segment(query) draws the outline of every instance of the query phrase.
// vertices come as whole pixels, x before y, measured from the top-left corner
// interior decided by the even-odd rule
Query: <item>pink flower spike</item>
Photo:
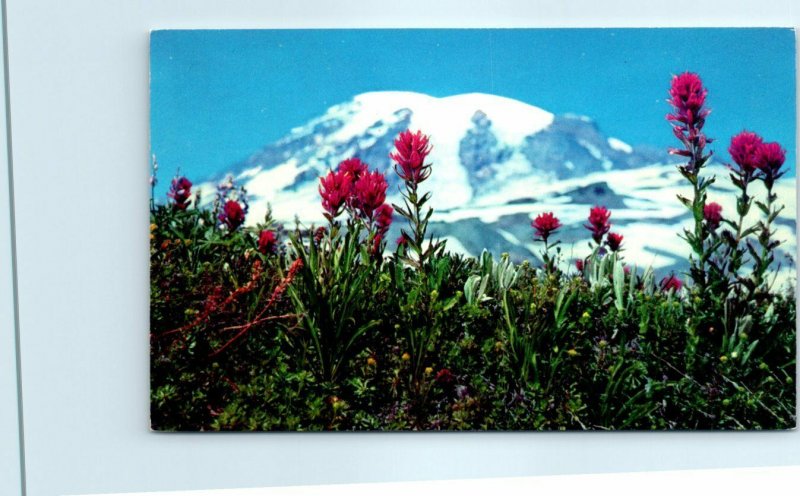
[[[755,133],[747,131],[742,131],[731,139],[731,142],[728,150],[733,160],[740,168],[734,171],[748,179],[752,177],[752,175],[759,167],[760,155],[763,142],[762,138]]]
[[[591,231],[594,241],[598,244],[600,244],[604,235],[609,231],[611,226],[609,220],[612,213],[604,207],[600,206],[596,206],[590,209],[590,213],[588,219],[589,223],[584,226]]]
[[[535,230],[535,237],[541,239],[542,241],[546,242],[549,236],[562,226],[558,218],[551,212],[547,212],[539,215],[535,218],[531,225]]]
[[[779,143],[772,142],[770,143],[765,143],[760,147],[758,155],[758,168],[762,171],[764,180],[767,186],[771,188],[774,181],[781,177],[784,173],[781,169],[785,161],[785,152]]]
[[[413,134],[408,129],[399,135],[395,142],[396,152],[390,154],[390,156],[396,163],[395,169],[402,180],[414,183],[420,183],[429,177],[430,173],[429,167],[424,164],[425,160],[431,149],[428,136],[419,131]]]
[[[384,175],[376,171],[364,173],[356,182],[354,186],[354,196],[353,205],[365,219],[372,220],[375,211],[385,202],[388,185]]]
[[[340,171],[336,172],[329,172],[324,178],[320,178],[319,192],[322,198],[322,206],[331,220],[341,214],[346,201],[351,197],[352,182],[351,178],[347,173]]]
[[[700,78],[696,73],[686,72],[682,74],[674,76],[671,83],[671,87],[669,91],[670,98],[668,101],[675,109],[675,114],[668,115],[668,120],[680,122],[689,126],[693,126],[702,127],[702,122],[709,112],[703,107],[707,93]]]

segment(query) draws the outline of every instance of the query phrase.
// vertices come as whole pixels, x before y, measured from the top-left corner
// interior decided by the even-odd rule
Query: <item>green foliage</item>
[[[723,429],[780,429],[795,427],[795,308],[793,292],[762,288],[762,296],[742,299],[734,292],[719,294],[692,287],[664,292],[656,285],[653,270],[636,271],[616,253],[590,255],[582,276],[512,262],[506,254],[497,259],[487,252],[473,260],[437,250],[426,254],[424,270],[406,260],[403,248],[384,258],[373,255],[371,235],[360,225],[333,226],[324,236],[315,238],[312,231],[283,232],[268,218],[258,227],[230,232],[217,227],[212,212],[192,207],[184,211],[157,205],[151,215],[151,422],[159,430],[404,430]],[[258,252],[258,232],[265,227],[276,229],[283,243],[277,253]]]

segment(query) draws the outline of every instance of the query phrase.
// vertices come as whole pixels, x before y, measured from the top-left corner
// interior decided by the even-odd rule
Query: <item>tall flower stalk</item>
[[[760,148],[758,155],[758,167],[760,171],[759,177],[764,183],[767,194],[766,202],[756,201],[756,204],[765,216],[765,220],[759,223],[759,232],[758,240],[761,247],[760,255],[748,245],[754,260],[754,269],[753,278],[756,288],[761,287],[764,281],[765,275],[774,260],[773,251],[781,242],[773,239],[772,224],[785,206],[776,204],[777,196],[773,191],[775,181],[784,175],[785,171],[781,169],[785,160],[785,152],[779,143],[764,143]]]
[[[400,191],[404,201],[404,206],[393,205],[395,210],[409,221],[410,232],[405,229],[401,230],[404,249],[404,260],[413,266],[423,269],[430,258],[444,248],[444,241],[434,241],[431,237],[425,247],[425,238],[429,220],[433,213],[433,209],[425,206],[432,196],[430,192],[420,195],[419,185],[429,177],[431,172],[431,164],[425,161],[432,148],[429,142],[429,137],[420,131],[413,133],[407,130],[399,134],[395,142],[395,152],[389,155],[395,162],[395,171],[404,183],[404,189]],[[409,256],[409,252],[413,252],[414,257]]]
[[[707,91],[698,75],[689,71],[673,77],[669,92],[670,98],[668,102],[673,106],[673,112],[667,115],[667,120],[672,123],[673,133],[683,146],[682,148],[670,148],[669,153],[687,158],[686,163],[677,167],[680,172],[692,185],[692,198],[687,198],[679,195],[679,200],[690,210],[695,224],[692,230],[685,229],[682,236],[688,243],[694,252],[690,256],[690,277],[702,292],[707,285],[706,263],[717,248],[706,246],[709,233],[704,224],[704,213],[708,188],[715,181],[715,177],[707,178],[701,177],[701,171],[713,153],[704,153],[706,145],[713,140],[706,137],[702,130],[710,110],[705,107]]]
[[[540,241],[545,245],[542,254],[545,270],[547,274],[554,274],[556,271],[556,263],[557,255],[551,258],[549,250],[558,246],[559,240],[549,244],[549,237],[557,231],[562,225],[558,218],[551,212],[546,212],[537,216],[531,224],[535,231],[534,240]]]
[[[737,198],[736,206],[738,218],[729,223],[736,233],[725,233],[725,240],[728,246],[726,272],[735,285],[739,286],[744,285],[751,291],[755,288],[755,284],[741,277],[740,271],[745,262],[745,252],[749,250],[751,255],[755,254],[747,238],[758,231],[759,224],[747,226],[746,221],[754,200],[749,193],[749,186],[758,178],[763,140],[758,134],[748,131],[742,131],[730,140],[729,153],[735,165],[729,165],[730,175],[732,182],[740,192]]]

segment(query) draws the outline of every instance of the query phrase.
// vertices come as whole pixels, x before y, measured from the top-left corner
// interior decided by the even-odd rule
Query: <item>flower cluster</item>
[[[755,179],[762,179],[770,190],[774,182],[785,173],[781,169],[785,160],[785,152],[779,143],[771,142],[764,142],[763,138],[754,132],[742,131],[731,139],[728,151],[737,167],[731,167],[731,169],[745,185]]]
[[[320,178],[319,192],[322,199],[322,204],[326,217],[331,222],[347,209],[354,218],[358,218],[366,222],[369,227],[376,229],[375,244],[378,246],[392,223],[393,208],[385,203],[388,183],[384,175],[377,171],[370,171],[369,166],[357,158],[350,158],[341,162],[335,171],[331,171],[324,177]]]
[[[180,210],[185,210],[191,202],[191,192],[192,184],[190,180],[182,176],[180,177],[176,177],[172,180],[169,192],[167,193],[168,197],[174,199],[173,208]]]

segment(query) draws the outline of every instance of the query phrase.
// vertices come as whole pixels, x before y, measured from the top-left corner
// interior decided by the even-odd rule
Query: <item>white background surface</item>
[[[15,187],[21,342],[28,496],[85,493],[514,476],[594,472],[800,464],[800,432],[738,433],[457,433],[201,434],[157,434],[148,432],[148,66],[148,34],[151,29],[180,28],[421,27],[686,26],[790,26],[799,24],[797,2],[691,1],[646,2],[442,1],[430,6],[423,1],[386,2],[258,1],[7,0]],[[5,267],[0,275],[3,332],[0,336],[1,399],[0,440],[5,441],[12,408],[6,408],[7,395],[7,277]],[[7,225],[0,223],[0,257],[5,257]]]

